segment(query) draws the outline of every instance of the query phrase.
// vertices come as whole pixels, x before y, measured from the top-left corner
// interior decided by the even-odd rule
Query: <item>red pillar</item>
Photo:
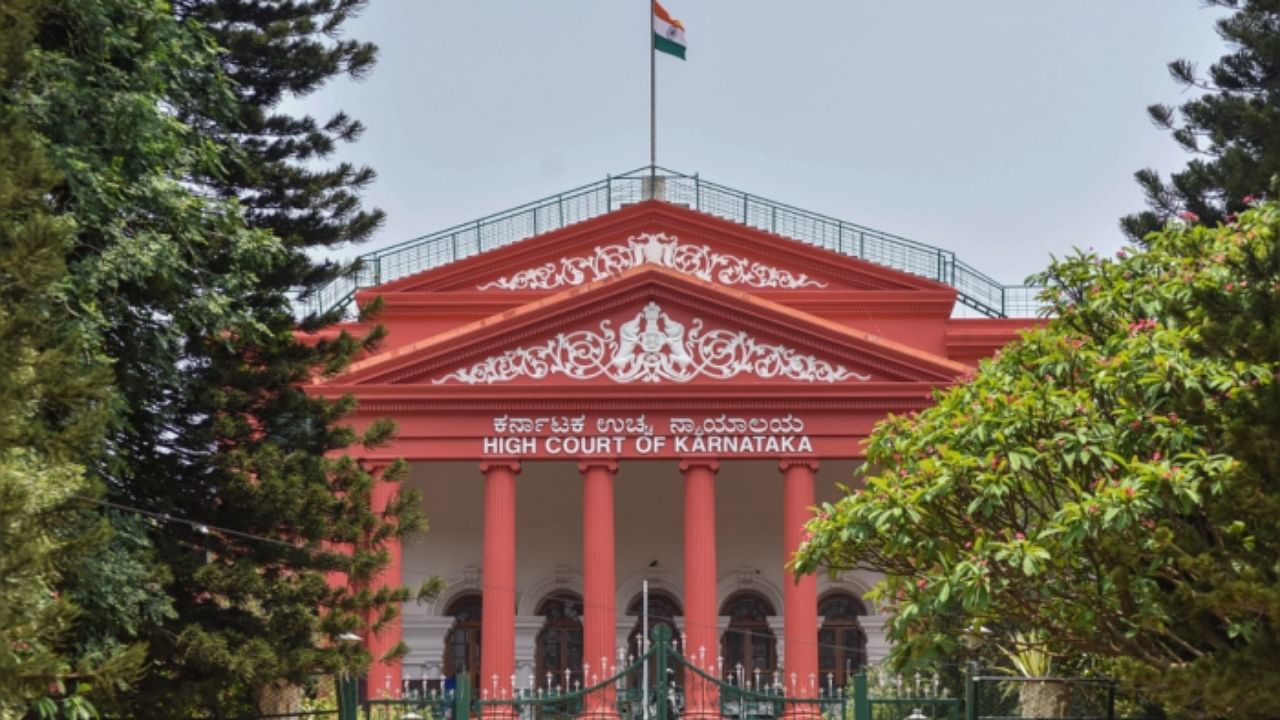
[[[616,663],[616,592],[614,505],[614,477],[618,467],[616,462],[593,460],[578,464],[584,483],[583,550],[584,608],[584,662],[590,666],[591,676],[584,678],[584,686],[593,685],[609,677],[609,663]],[[612,686],[588,696],[583,715],[596,718],[617,717]]]
[[[515,479],[520,470],[520,463],[513,461],[483,462],[480,467],[485,476],[485,490],[482,595],[482,636],[480,686],[475,691],[481,698],[510,699],[512,695],[511,678],[514,671],[516,529],[515,524],[516,486]],[[510,708],[486,706],[485,717],[503,717],[515,715]]]
[[[710,674],[716,675],[715,659],[720,655],[718,631],[716,542],[715,521],[715,475],[720,465],[714,460],[687,460],[679,464],[684,477],[684,531],[685,655],[695,663],[710,667]],[[719,698],[714,686],[686,672],[685,683],[685,718],[720,718]]]
[[[383,662],[382,657],[396,647],[402,640],[402,619],[400,613],[375,632],[371,627],[365,642],[372,657],[367,676],[367,695],[372,698],[402,696],[402,664],[400,658]],[[390,557],[388,564],[372,578],[371,587],[376,590],[385,587],[399,588],[402,584],[402,548],[399,538],[391,538],[385,545]],[[371,492],[371,510],[376,516],[384,513],[398,491],[398,483],[383,481],[383,474],[390,463],[374,465],[369,470],[375,480]],[[375,619],[375,613],[368,618],[370,625]]]
[[[819,685],[817,655],[817,608],[816,577],[810,573],[797,579],[787,577],[784,586],[784,621],[785,673],[790,694],[789,680],[794,673],[796,680],[796,694],[800,696],[815,696]],[[778,466],[784,477],[783,519],[784,563],[788,563],[803,541],[804,527],[811,514],[810,508],[814,505],[814,476],[819,467],[816,460],[783,460]],[[787,576],[793,575],[789,569],[784,571]]]

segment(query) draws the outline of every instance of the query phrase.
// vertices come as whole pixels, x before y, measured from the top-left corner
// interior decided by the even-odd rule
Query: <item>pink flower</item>
[[[1245,204],[1250,205],[1254,203],[1256,199],[1254,195],[1250,194],[1244,196],[1243,201]]]
[[[918,580],[916,585],[918,589],[922,590],[927,587],[927,581],[923,579]]]
[[[1193,223],[1198,222],[1200,219],[1198,215],[1193,212],[1189,211],[1184,211],[1179,213],[1179,217],[1185,221]]]
[[[1152,456],[1152,461],[1156,462],[1161,461],[1162,455],[1159,451],[1155,451]]]
[[[1018,540],[1025,540],[1025,534],[1022,532],[1016,532],[1014,537]]]

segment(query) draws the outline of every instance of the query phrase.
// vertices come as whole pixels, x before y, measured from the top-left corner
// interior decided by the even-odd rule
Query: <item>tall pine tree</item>
[[[312,345],[298,343],[289,292],[329,278],[338,269],[312,263],[306,249],[366,238],[382,215],[359,208],[358,189],[372,173],[352,168],[315,169],[337,140],[356,136],[359,126],[346,119],[320,127],[272,112],[284,98],[311,90],[336,73],[368,69],[373,48],[328,40],[359,3],[229,2],[173,6],[153,0],[51,0],[37,30],[38,60],[13,99],[40,136],[61,179],[47,193],[50,209],[75,221],[65,310],[90,330],[100,352],[111,359],[112,417],[104,453],[89,466],[105,485],[109,501],[153,514],[118,533],[144,530],[173,611],[115,615],[109,602],[84,618],[80,630],[101,646],[110,644],[92,631],[103,626],[147,643],[149,672],[128,696],[99,700],[128,717],[242,717],[254,714],[263,687],[304,683],[314,673],[357,666],[368,658],[331,642],[337,633],[387,621],[406,590],[358,591],[388,559],[379,541],[413,532],[422,524],[416,495],[406,492],[382,515],[369,512],[372,477],[351,460],[334,456],[352,443],[383,443],[391,428],[379,424],[360,436],[337,425],[350,406],[309,398],[298,388],[317,372],[335,372],[378,336],[342,337]],[[349,586],[331,588],[324,575],[337,569],[353,580]],[[391,482],[403,476],[403,465],[386,471]]]
[[[1204,4],[1236,11],[1217,22],[1217,31],[1232,51],[1211,66],[1206,77],[1201,75],[1193,63],[1180,59],[1169,64],[1170,75],[1188,91],[1204,91],[1176,109],[1160,103],[1147,108],[1154,123],[1170,132],[1175,141],[1196,157],[1166,181],[1153,169],[1144,169],[1134,174],[1147,199],[1148,209],[1122,218],[1121,227],[1132,240],[1140,240],[1180,214],[1191,213],[1210,225],[1224,221],[1228,215],[1244,210],[1248,196],[1261,196],[1270,191],[1280,171],[1280,3],[1275,0],[1205,0]]]
[[[219,57],[237,101],[229,117],[218,113],[191,119],[239,150],[224,172],[203,179],[225,195],[239,200],[246,209],[246,218],[255,227],[269,229],[296,253],[278,280],[306,292],[351,269],[327,263],[314,265],[300,251],[366,241],[385,219],[382,210],[363,208],[358,193],[376,178],[373,169],[344,162],[321,165],[342,144],[356,141],[365,127],[342,111],[322,122],[309,115],[289,113],[280,107],[285,99],[305,97],[339,75],[361,80],[373,67],[378,52],[375,44],[340,37],[343,25],[367,5],[368,0],[302,0],[284,3],[249,0],[179,0],[174,6],[181,18],[202,23],[225,50]]]

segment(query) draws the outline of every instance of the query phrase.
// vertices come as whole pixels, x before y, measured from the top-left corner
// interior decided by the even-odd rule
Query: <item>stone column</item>
[[[491,461],[480,464],[480,470],[485,476],[485,506],[483,550],[481,667],[479,695],[483,698],[512,698],[511,676],[514,672],[515,590],[516,529],[515,525],[516,479],[521,467],[517,461]],[[486,706],[485,717],[506,717],[515,715],[510,708]]]
[[[700,657],[709,659],[712,676],[716,673],[714,662],[719,653],[719,634],[717,628],[717,573],[715,515],[715,475],[719,467],[718,461],[705,459],[683,460],[679,466],[684,477],[684,630],[687,646],[683,648],[685,656],[697,662]],[[697,720],[720,717],[718,693],[714,686],[686,672],[685,685],[685,717]]]
[[[416,678],[428,681],[442,681],[444,676],[444,656],[446,649],[446,639],[454,623],[454,618],[449,616],[411,616],[405,617],[404,628],[405,642],[411,647],[410,653],[404,658],[403,664],[406,669],[404,675],[408,678]]]
[[[536,651],[537,637],[545,623],[546,617],[535,615],[531,616],[517,615],[515,619],[515,646],[514,665],[517,678],[516,688],[523,689],[536,690],[543,681],[534,676],[536,668]]]
[[[583,582],[584,586],[583,661],[590,669],[590,676],[584,678],[584,687],[602,682],[610,676],[609,667],[616,662],[615,636],[616,632],[616,568],[614,513],[614,478],[618,467],[616,461],[590,460],[578,464],[583,478]],[[582,717],[603,718],[617,717],[614,691],[611,686],[587,696]]]
[[[818,687],[817,620],[817,602],[816,577],[810,573],[796,580],[789,569],[784,569],[784,649],[786,661],[785,671],[789,690],[792,676],[796,681],[795,693],[803,697],[816,696]],[[810,517],[810,509],[814,504],[814,477],[818,467],[817,460],[783,460],[778,466],[784,477],[783,522],[783,563],[788,563],[803,541],[805,524]],[[817,710],[798,706],[792,714],[816,714]]]
[[[888,655],[890,648],[890,644],[887,639],[886,626],[890,619],[889,614],[873,614],[858,617],[858,621],[866,636],[866,662],[868,666],[873,666],[883,661]]]
[[[367,674],[367,693],[370,698],[389,697],[400,697],[402,693],[402,664],[399,658],[385,662],[381,658],[396,647],[402,641],[402,617],[398,611],[394,618],[375,631],[372,626],[378,614],[371,611],[366,620],[370,626],[365,643],[372,657]],[[384,542],[389,555],[389,563],[372,577],[370,585],[374,591],[384,587],[399,588],[402,583],[402,548],[399,538],[391,538]],[[369,463],[369,471],[375,481],[371,491],[371,510],[374,515],[383,515],[398,492],[398,483],[384,481],[383,476],[390,462]]]

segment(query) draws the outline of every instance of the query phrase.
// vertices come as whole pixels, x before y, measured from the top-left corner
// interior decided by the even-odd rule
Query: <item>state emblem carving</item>
[[[434,379],[433,383],[491,384],[509,382],[520,378],[541,379],[556,375],[581,381],[604,377],[618,383],[671,381],[684,384],[700,376],[721,381],[745,374],[764,379],[782,379],[813,383],[832,383],[846,380],[869,381],[871,377],[784,345],[761,341],[740,330],[705,329],[703,320],[695,317],[688,328],[665,312],[658,303],[650,301],[638,314],[613,331],[611,319],[599,322],[598,330],[587,329],[558,334],[544,343],[503,352]]]

